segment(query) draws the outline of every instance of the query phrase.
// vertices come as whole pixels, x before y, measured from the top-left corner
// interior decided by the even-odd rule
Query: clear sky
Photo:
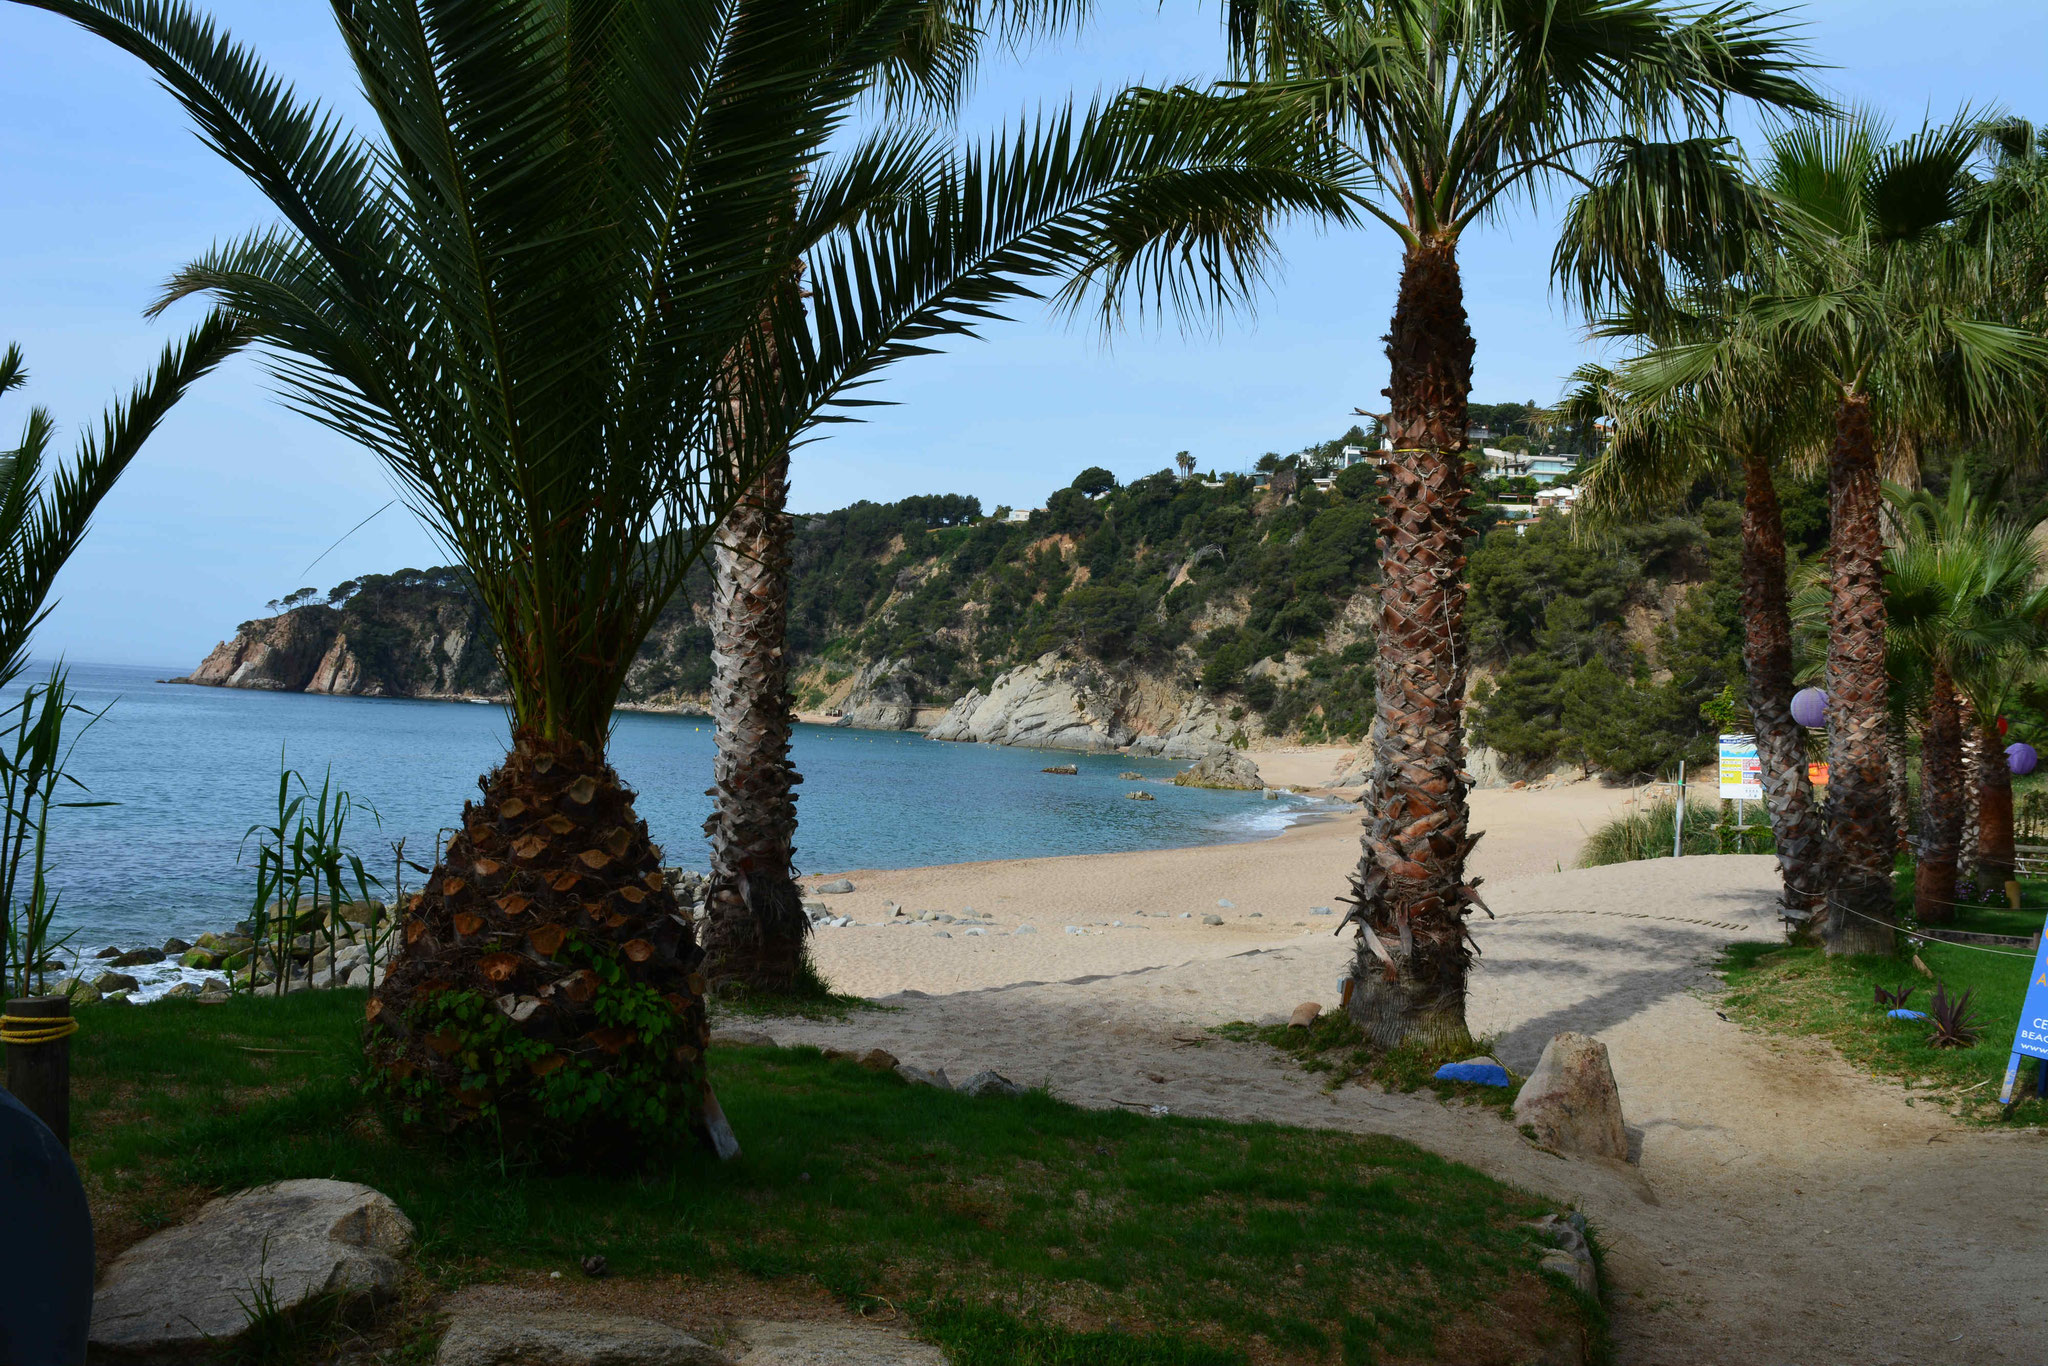
[[[797,459],[793,505],[805,511],[929,492],[973,493],[986,505],[1034,506],[1090,463],[1131,478],[1164,467],[1184,448],[1206,467],[1230,468],[1342,432],[1352,407],[1375,407],[1386,376],[1381,346],[1399,259],[1393,237],[1379,229],[1332,236],[1298,230],[1285,238],[1285,267],[1253,317],[1185,336],[1176,331],[1109,340],[1028,312],[977,341],[902,365],[879,395],[900,403],[807,448]],[[149,324],[140,312],[170,270],[214,242],[270,218],[254,192],[195,141],[178,109],[135,62],[48,15],[0,2],[0,339],[22,343],[33,375],[26,397],[51,407],[69,441],[195,314]],[[384,513],[309,570],[308,563],[394,495],[379,463],[280,407],[246,359],[212,377],[185,400],[114,494],[59,584],[60,606],[38,639],[38,653],[185,669],[268,600],[296,588],[446,559],[400,505]],[[1904,126],[1973,103],[2048,121],[2048,4],[2041,0],[1818,0],[1800,13],[1824,82],[1840,99],[1872,105]],[[1196,0],[1103,0],[1084,35],[988,66],[963,128],[969,133],[1066,94],[1219,74],[1223,52],[1216,4]],[[1468,239],[1462,255],[1477,352],[1475,400],[1551,400],[1585,348],[1546,280],[1554,205],[1539,205]],[[299,89],[353,108],[353,83],[325,6],[314,0],[215,0],[213,13]],[[19,392],[0,407],[0,431],[11,446],[26,406]]]

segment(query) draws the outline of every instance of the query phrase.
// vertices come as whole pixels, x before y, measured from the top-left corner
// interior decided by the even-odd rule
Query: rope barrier
[[[1826,903],[1832,908],[1908,935],[1924,944],[1929,943],[2004,956],[2009,956],[2032,960],[2035,955],[2031,953],[2013,951],[1936,938],[1920,932],[1906,929],[1893,922],[1881,920],[1843,904],[1829,896]]]
[[[79,1022],[74,1018],[62,1018],[0,1015],[0,1043],[11,1045],[30,1045],[56,1042],[78,1032]]]

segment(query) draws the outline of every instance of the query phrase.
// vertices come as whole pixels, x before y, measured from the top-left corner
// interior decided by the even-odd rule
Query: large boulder
[[[1231,790],[1261,790],[1266,786],[1257,766],[1239,750],[1222,749],[1197,762],[1194,766],[1175,775],[1174,785]]]
[[[1557,1034],[1547,1043],[1536,1066],[1517,1097],[1513,1109],[1516,1122],[1530,1127],[1542,1145],[1562,1152],[1626,1160],[1628,1148],[1620,1101],[1605,1045],[1588,1035],[1567,1032]]]
[[[186,1223],[154,1235],[124,1253],[109,1270],[94,1302],[90,1342],[97,1353],[151,1360],[216,1349],[237,1339],[250,1326],[249,1308],[260,1296],[284,1313],[327,1295],[347,1301],[379,1300],[395,1293],[413,1240],[413,1226],[391,1200],[367,1186],[321,1178],[280,1182],[211,1201]]]
[[[437,1350],[436,1366],[731,1366],[731,1358],[684,1332],[652,1320],[637,1317],[558,1310],[535,1313],[509,1313],[495,1308],[456,1315]]]

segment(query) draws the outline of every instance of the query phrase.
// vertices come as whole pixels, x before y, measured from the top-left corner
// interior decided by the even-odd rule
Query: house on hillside
[[[1528,468],[1524,471],[1541,483],[1549,483],[1568,478],[1574,474],[1579,461],[1579,455],[1568,453],[1555,453],[1546,455],[1527,455]]]

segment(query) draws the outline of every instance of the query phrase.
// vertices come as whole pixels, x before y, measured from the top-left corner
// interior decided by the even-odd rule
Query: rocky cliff
[[[301,607],[274,617],[243,622],[235,637],[218,645],[189,676],[172,681],[208,686],[376,697],[457,698],[502,696],[505,685],[479,612],[465,599],[451,595],[409,603],[403,612],[371,614],[321,605]]]

